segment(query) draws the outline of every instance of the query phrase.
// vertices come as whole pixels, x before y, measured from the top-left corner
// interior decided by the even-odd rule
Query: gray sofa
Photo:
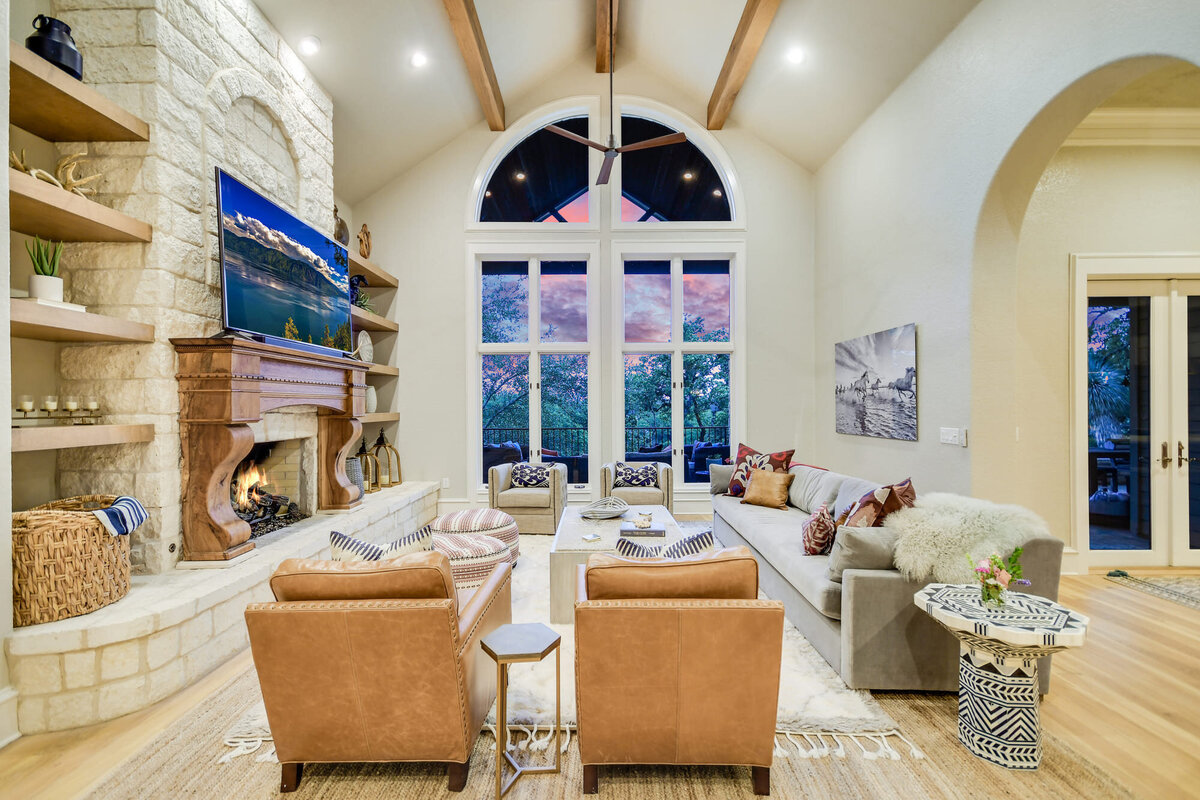
[[[957,691],[958,685],[958,641],[914,604],[912,596],[930,580],[906,580],[890,561],[895,536],[884,528],[841,528],[830,555],[805,556],[802,545],[802,524],[821,503],[827,503],[835,518],[879,483],[796,465],[786,512],[747,504],[726,493],[733,466],[713,465],[710,477],[713,511],[713,534],[725,546],[745,545],[751,549],[760,565],[760,587],[769,597],[783,602],[786,616],[853,689]],[[1063,542],[1053,537],[1036,537],[1025,543],[1022,565],[1033,585],[1024,591],[1057,599]],[[1049,690],[1050,657],[1039,662],[1042,694]]]

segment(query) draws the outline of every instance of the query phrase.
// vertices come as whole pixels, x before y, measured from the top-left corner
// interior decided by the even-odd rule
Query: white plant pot
[[[47,276],[35,274],[29,276],[28,283],[28,293],[31,298],[37,298],[59,302],[63,302],[63,281],[61,277]]]
[[[367,413],[375,413],[377,409],[378,405],[376,389],[374,386],[367,386],[365,396],[365,405]]]

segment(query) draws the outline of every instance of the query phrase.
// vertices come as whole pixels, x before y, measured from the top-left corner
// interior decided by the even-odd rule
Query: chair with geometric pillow
[[[662,505],[673,513],[673,470],[670,464],[659,462],[644,464],[628,464],[624,462],[606,463],[601,468],[601,497],[615,497],[633,505]]]
[[[521,534],[554,534],[566,505],[568,481],[567,469],[564,464],[533,464],[523,462],[500,464],[488,469],[489,508],[502,510],[514,519]]]

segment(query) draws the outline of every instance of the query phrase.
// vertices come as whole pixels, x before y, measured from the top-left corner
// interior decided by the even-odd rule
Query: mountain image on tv
[[[310,227],[221,171],[219,175],[221,228],[224,283],[225,324],[228,328],[349,352],[352,347],[347,254],[344,247]]]

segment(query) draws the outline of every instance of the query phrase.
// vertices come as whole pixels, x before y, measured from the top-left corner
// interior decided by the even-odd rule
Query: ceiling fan
[[[614,29],[613,8],[617,3],[609,3],[609,54],[610,110],[609,117],[610,129],[607,147],[556,125],[548,125],[543,129],[603,152],[604,160],[595,185],[606,185],[616,158],[622,153],[681,143],[687,140],[686,135],[681,131],[618,147],[614,135],[614,104],[613,75],[615,67]]]

